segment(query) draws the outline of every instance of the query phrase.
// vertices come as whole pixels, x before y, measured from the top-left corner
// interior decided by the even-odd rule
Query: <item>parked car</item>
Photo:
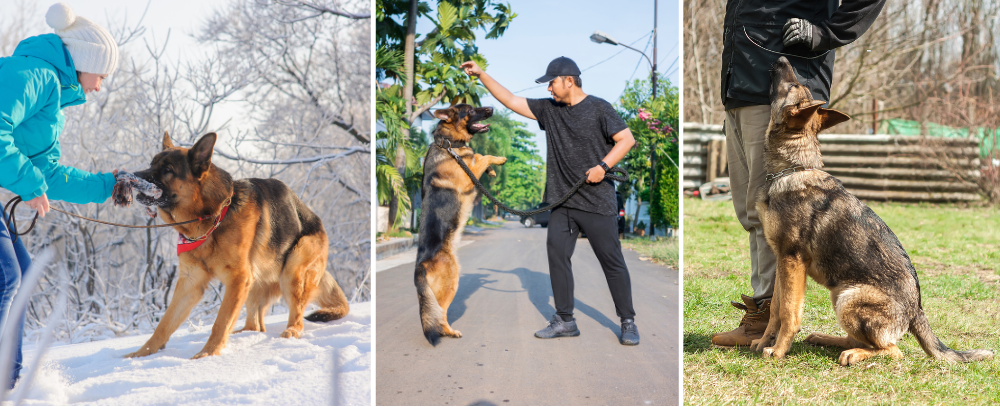
[[[522,216],[520,222],[526,227],[530,228],[537,224],[543,227],[547,227],[551,214],[551,210],[531,216]],[[548,206],[548,203],[542,202],[532,208],[532,210],[537,209]]]

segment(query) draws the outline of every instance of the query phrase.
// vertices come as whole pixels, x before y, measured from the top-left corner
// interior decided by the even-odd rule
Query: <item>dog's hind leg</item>
[[[457,292],[460,274],[460,267],[457,260],[453,254],[442,251],[437,257],[443,257],[441,270],[445,272],[435,276],[435,281],[431,283],[435,293],[435,296],[442,310],[443,310],[441,320],[442,333],[447,336],[458,338],[462,337],[461,332],[453,329],[448,322],[447,317],[447,311]]]
[[[828,346],[837,347],[845,349],[860,348],[868,347],[863,343],[846,336],[838,336],[821,333],[812,333],[806,337],[805,341],[812,344],[820,346]]]
[[[321,279],[325,274],[327,254],[326,240],[316,235],[309,235],[301,238],[289,255],[280,279],[281,290],[285,300],[289,307],[288,325],[285,331],[280,335],[284,338],[300,338],[303,332],[303,320],[305,309],[317,291]]]
[[[271,305],[275,296],[272,289],[269,284],[265,284],[257,283],[249,291],[245,307],[247,311],[246,322],[243,328],[232,333],[248,331],[266,332],[266,328],[263,320],[266,315],[267,308]]]
[[[899,307],[894,304],[892,298],[879,288],[862,285],[842,290],[834,301],[838,322],[849,336],[838,342],[846,349],[840,354],[839,363],[844,366],[855,364],[881,354],[900,359],[903,355],[895,344],[908,329],[908,319],[898,311]]]
[[[196,304],[201,301],[204,291],[211,279],[211,275],[199,268],[189,267],[181,263],[180,275],[176,284],[175,291],[166,311],[149,340],[138,351],[127,354],[127,358],[148,356],[163,348],[172,334],[185,321]]]
[[[869,348],[859,348],[849,349],[842,352],[838,361],[840,365],[847,366],[855,364],[875,356],[886,355],[896,359],[904,357],[902,353],[895,344],[891,344],[886,347],[877,349]]]

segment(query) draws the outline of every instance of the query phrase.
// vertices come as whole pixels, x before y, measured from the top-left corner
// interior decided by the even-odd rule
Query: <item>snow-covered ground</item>
[[[229,343],[220,356],[190,360],[204,345],[210,335],[211,325],[197,326],[184,325],[175,332],[164,350],[144,358],[126,359],[121,356],[136,350],[149,338],[148,334],[71,345],[53,346],[45,353],[45,360],[23,403],[34,405],[334,405],[334,354],[339,350],[339,400],[347,405],[371,405],[371,303],[351,304],[350,314],[341,320],[325,323],[304,322],[305,331],[301,339],[286,339],[278,337],[287,324],[287,314],[266,317],[266,333],[246,332],[230,336]],[[25,349],[25,366],[30,366],[38,352]]]

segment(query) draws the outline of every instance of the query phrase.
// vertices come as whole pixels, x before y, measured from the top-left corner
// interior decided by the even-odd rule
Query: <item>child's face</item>
[[[108,76],[106,75],[79,72],[78,76],[78,80],[86,94],[92,91],[100,91],[102,81]]]

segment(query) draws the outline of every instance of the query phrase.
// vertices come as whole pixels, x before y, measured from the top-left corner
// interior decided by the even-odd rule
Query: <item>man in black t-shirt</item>
[[[538,79],[537,83],[549,82],[550,99],[529,99],[515,96],[486,73],[474,62],[465,62],[462,66],[467,74],[479,78],[494,97],[511,110],[523,116],[537,121],[547,137],[547,157],[546,202],[552,202],[560,198],[586,173],[588,182],[563,204],[552,211],[548,227],[547,246],[549,270],[556,312],[548,326],[534,334],[540,338],[578,336],[580,332],[573,317],[574,301],[573,295],[574,285],[570,261],[581,229],[586,232],[589,241],[604,271],[622,327],[620,342],[624,345],[638,345],[639,337],[634,321],[629,273],[622,254],[617,227],[617,202],[613,182],[604,177],[607,170],[619,162],[635,143],[630,130],[607,101],[584,93],[581,88],[580,70],[570,58],[560,57],[550,63],[544,76]]]

